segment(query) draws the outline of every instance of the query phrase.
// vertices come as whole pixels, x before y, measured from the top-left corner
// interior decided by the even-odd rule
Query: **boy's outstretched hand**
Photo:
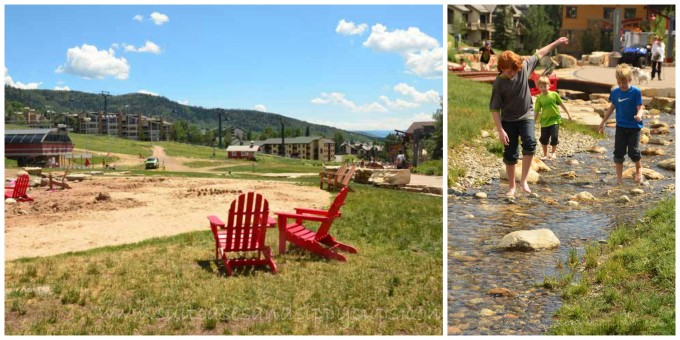
[[[569,39],[566,37],[561,37],[555,41],[557,42],[555,43],[561,44],[565,44],[565,45],[569,43]]]

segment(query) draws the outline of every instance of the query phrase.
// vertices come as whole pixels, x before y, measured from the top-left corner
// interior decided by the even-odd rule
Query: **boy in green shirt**
[[[541,116],[541,134],[539,140],[543,150],[543,155],[540,159],[557,159],[556,152],[558,142],[559,126],[562,122],[558,107],[559,104],[566,113],[570,121],[574,121],[559,95],[555,92],[549,91],[549,78],[545,76],[541,76],[538,80],[538,87],[541,93],[537,97],[534,105],[535,117],[537,121],[539,113]],[[552,148],[550,155],[547,154],[549,140]]]

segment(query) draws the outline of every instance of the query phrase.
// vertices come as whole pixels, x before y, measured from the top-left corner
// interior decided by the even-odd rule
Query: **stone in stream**
[[[579,205],[579,203],[575,201],[571,200],[570,199],[567,203],[568,206],[575,207]]]
[[[575,178],[577,177],[575,171],[567,171],[569,172],[564,172],[559,174],[558,176],[565,178]]]
[[[448,334],[451,335],[458,335],[462,333],[461,329],[457,327],[452,326],[448,326]]]
[[[670,143],[670,142],[661,138],[655,137],[651,138],[650,137],[648,142],[649,144],[662,145],[669,145]]]
[[[662,161],[658,163],[658,166],[664,169],[669,170],[675,170],[675,158],[670,158],[672,159],[667,159]]]
[[[665,134],[669,134],[670,132],[668,127],[660,127],[658,128],[652,129],[650,132],[650,134],[658,135]]]
[[[478,199],[483,199],[487,198],[487,194],[483,192],[479,192],[475,193],[474,197]]]
[[[635,196],[636,195],[640,195],[644,194],[644,191],[641,189],[636,188],[629,191],[630,194]]]
[[[651,147],[641,151],[641,154],[646,155],[665,155],[665,151],[659,148],[655,147]]]
[[[470,219],[474,218],[474,215],[470,214],[464,215],[465,218],[469,218]]]
[[[591,146],[587,151],[588,151],[592,153],[604,153],[606,152],[606,148],[599,146],[593,145],[595,146]]]
[[[533,193],[533,192],[529,194],[529,197],[532,198],[536,198],[536,199],[540,198],[540,195],[536,193]]]
[[[641,134],[640,141],[641,144],[645,144],[649,143],[650,139],[651,138],[647,135]]]
[[[654,129],[663,127],[668,128],[669,128],[669,124],[667,123],[656,120],[654,120],[650,122],[650,128]]]
[[[482,316],[493,316],[497,314],[493,311],[489,309],[482,309],[479,314]]]
[[[533,184],[534,184],[538,183],[540,176],[537,172],[532,169],[529,169],[529,172],[527,176],[527,182]],[[515,182],[519,182],[521,179],[521,161],[516,165],[515,170]],[[506,168],[502,168],[499,172],[499,177],[502,179],[507,181],[508,179],[505,169]]]
[[[616,199],[616,202],[619,203],[626,203],[630,202],[630,198],[629,198],[625,195],[623,195]]]
[[[536,250],[556,248],[560,246],[560,242],[554,234],[553,232],[548,229],[540,229],[536,230],[526,230],[516,231],[505,235],[499,243],[498,248],[509,250]]]
[[[644,126],[641,130],[641,135],[645,135],[649,136],[650,135],[650,131],[651,131],[649,128],[645,127]]]
[[[641,170],[643,177],[649,180],[663,180],[665,177],[661,174],[653,170],[646,168],[643,167]],[[635,169],[634,167],[626,170],[622,173],[623,178],[632,178],[635,173]]]
[[[570,159],[565,162],[568,165],[578,165],[580,164],[578,160],[574,159]]]
[[[592,194],[586,191],[584,191],[578,193],[570,198],[570,200],[573,200],[581,202],[592,202],[597,200]]]
[[[513,297],[517,295],[517,294],[509,289],[505,288],[492,288],[485,293],[489,295],[496,297]]]

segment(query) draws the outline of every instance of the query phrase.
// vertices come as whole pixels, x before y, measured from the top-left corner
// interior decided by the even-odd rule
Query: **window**
[[[482,24],[487,23],[487,17],[484,13],[483,15],[480,15],[480,23]]]
[[[569,18],[576,18],[577,16],[577,8],[574,6],[567,6],[566,9],[566,17]]]
[[[610,7],[605,7],[603,10],[603,18],[606,19],[613,19],[613,13],[615,9]]]
[[[634,8],[625,8],[624,13],[624,19],[631,19],[636,17],[636,9]]]

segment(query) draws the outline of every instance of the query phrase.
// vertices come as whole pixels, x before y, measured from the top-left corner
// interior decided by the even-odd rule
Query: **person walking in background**
[[[479,50],[481,54],[480,59],[481,70],[484,71],[489,71],[491,66],[490,63],[491,59],[491,55],[495,54],[493,50],[491,49],[490,44],[488,41]]]
[[[512,51],[505,51],[498,57],[498,66],[499,74],[494,81],[489,107],[501,142],[504,146],[503,160],[509,184],[508,196],[514,196],[516,187],[515,180],[515,170],[519,157],[519,145],[520,137],[523,153],[520,186],[527,193],[531,192],[527,182],[527,178],[536,148],[535,131],[535,115],[528,82],[529,75],[538,66],[539,60],[559,45],[568,44],[569,40],[565,37],[561,37],[550,44],[538,49],[535,54],[523,61],[520,56]]]
[[[661,69],[665,54],[665,46],[663,40],[661,36],[657,36],[654,41],[652,45],[651,51],[652,57],[652,68],[651,79],[653,80],[658,73],[658,80],[662,80],[661,77]]]

